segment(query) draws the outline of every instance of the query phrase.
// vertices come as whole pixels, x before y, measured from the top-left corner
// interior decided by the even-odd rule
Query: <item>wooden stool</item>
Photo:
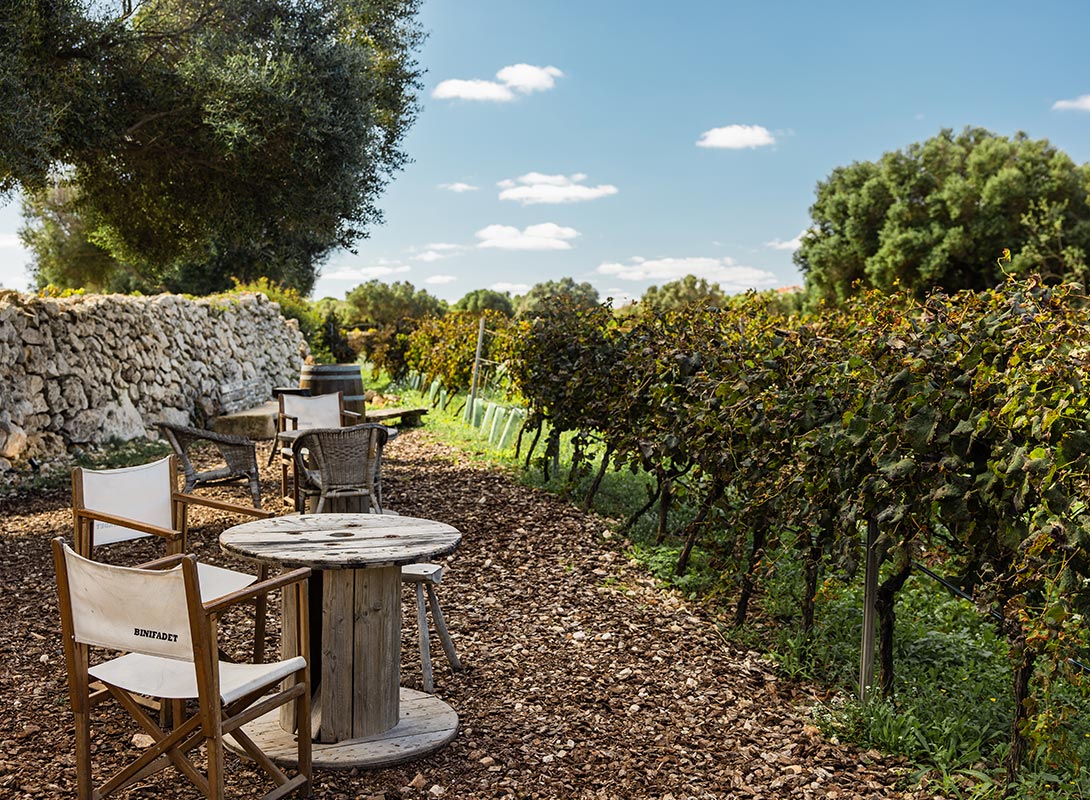
[[[462,671],[463,668],[458,658],[441,610],[434,587],[440,583],[443,569],[441,565],[425,563],[417,563],[401,566],[401,582],[415,584],[417,607],[418,635],[422,666],[424,691],[433,693],[434,689],[424,594],[426,588],[428,599],[435,625],[448,660],[455,671]]]

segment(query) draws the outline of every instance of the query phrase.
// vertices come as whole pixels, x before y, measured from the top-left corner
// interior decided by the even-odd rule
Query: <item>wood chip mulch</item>
[[[712,614],[659,586],[624,555],[624,542],[609,534],[610,521],[581,513],[554,496],[520,485],[507,474],[472,461],[430,439],[425,430],[407,432],[389,444],[384,471],[384,502],[392,510],[451,523],[464,533],[463,545],[450,559],[439,593],[465,673],[452,673],[436,638],[431,641],[438,694],[460,714],[460,733],[446,749],[408,764],[374,771],[316,771],[313,797],[331,799],[470,798],[912,798],[931,795],[897,790],[908,770],[898,760],[825,741],[807,717],[810,689],[781,681],[758,653],[741,651],[720,637]],[[69,494],[0,501],[0,798],[74,798],[75,790],[72,724],[69,713],[49,540],[70,533]],[[98,780],[140,752],[129,723],[108,704],[93,738]],[[198,509],[192,516],[191,548],[205,561],[232,564],[218,549],[215,537],[238,518]],[[192,798],[200,793],[170,769],[128,790],[129,797]],[[258,798],[271,787],[249,764],[228,756],[228,797]],[[402,684],[421,689],[414,613],[408,613],[403,628]],[[265,471],[262,495],[270,505],[278,492],[278,472]],[[242,488],[224,487],[197,491],[243,501]],[[129,544],[133,561],[159,554]]]

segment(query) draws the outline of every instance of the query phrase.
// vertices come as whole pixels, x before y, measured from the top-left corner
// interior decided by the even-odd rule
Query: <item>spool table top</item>
[[[399,566],[445,556],[455,551],[461,542],[461,532],[445,523],[419,518],[378,514],[295,514],[251,521],[225,530],[220,536],[220,545],[224,551],[250,559],[275,563],[288,567],[309,567],[320,570]]]

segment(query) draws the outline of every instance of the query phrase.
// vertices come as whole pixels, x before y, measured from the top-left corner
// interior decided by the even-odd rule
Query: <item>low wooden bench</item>
[[[385,422],[395,419],[400,419],[400,424],[405,427],[416,427],[422,425],[422,416],[428,412],[428,408],[376,408],[366,410],[366,422]]]

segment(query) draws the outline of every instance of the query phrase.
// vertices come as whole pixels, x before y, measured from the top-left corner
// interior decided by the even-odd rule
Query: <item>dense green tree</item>
[[[421,319],[428,316],[439,316],[446,312],[446,303],[423,289],[416,289],[408,280],[387,284],[378,280],[372,280],[357,286],[346,294],[348,323],[359,328],[380,327],[408,319]]]
[[[418,290],[408,281],[387,284],[377,280],[373,280],[356,287],[346,294],[347,325],[364,330],[358,341],[364,355],[378,369],[383,369],[393,378],[403,376],[408,368],[406,360],[411,335],[425,318],[443,315],[447,310],[446,303],[422,289]]]
[[[487,310],[497,311],[509,318],[514,316],[514,306],[509,293],[503,293],[489,289],[477,289],[468,293],[456,302],[452,307],[453,311],[479,312]]]
[[[66,288],[83,288],[96,292],[124,291],[127,287],[126,280],[131,274],[124,269],[108,251],[89,241],[87,228],[83,218],[72,210],[72,198],[75,188],[66,184],[58,183],[28,194],[24,199],[23,207],[24,225],[20,230],[20,238],[33,256],[32,278],[36,288],[41,289],[48,285]]]
[[[0,29],[0,192],[20,187],[31,194],[48,188],[58,176],[76,188],[69,211],[81,218],[88,239],[153,286],[173,288],[188,282],[202,289],[264,275],[309,293],[323,255],[338,246],[349,247],[382,217],[375,201],[392,174],[406,162],[400,140],[415,117],[419,71],[411,56],[422,36],[414,18],[419,0],[148,0],[118,16],[116,7],[83,0],[30,0],[4,4]]]
[[[641,299],[642,305],[664,311],[698,303],[703,305],[722,306],[727,296],[717,283],[709,284],[706,279],[691,275],[687,275],[681,279],[664,284],[661,288],[653,285],[647,289]]]
[[[564,277],[559,280],[541,282],[532,286],[526,294],[516,298],[514,302],[519,317],[527,318],[538,316],[543,310],[545,301],[550,298],[565,297],[578,306],[589,309],[599,304],[599,293],[589,282],[577,283],[570,277]]]
[[[840,302],[854,291],[853,283],[889,291],[897,286],[921,296],[937,285],[949,291],[989,289],[1010,274],[1040,273],[1047,281],[1086,283],[1086,254],[1090,247],[1090,164],[1078,165],[1046,140],[1031,140],[1023,132],[1009,138],[969,127],[956,135],[949,129],[928,140],[882,156],[877,162],[858,162],[837,169],[817,187],[817,200],[810,209],[813,223],[794,259],[805,275],[810,299]],[[1006,247],[1013,254],[1009,263],[997,261]]]

